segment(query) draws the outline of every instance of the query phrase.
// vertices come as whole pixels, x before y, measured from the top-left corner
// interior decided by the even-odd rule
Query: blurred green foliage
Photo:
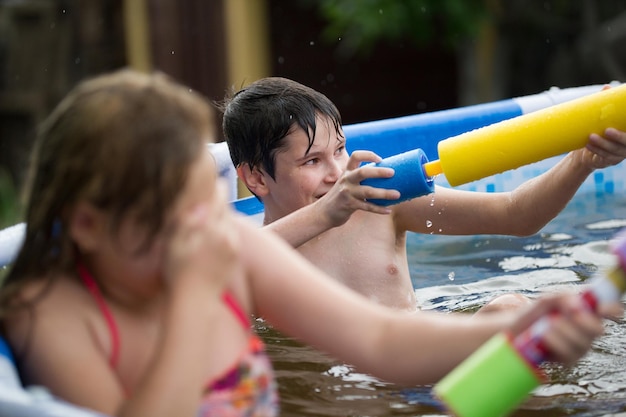
[[[411,40],[417,45],[436,44],[449,47],[453,47],[460,41],[476,35],[485,19],[489,17],[488,1],[483,0],[301,0],[310,5],[315,4],[320,14],[327,22],[323,35],[327,41],[336,41],[340,38],[345,54],[367,54],[377,42],[384,40],[388,41]]]

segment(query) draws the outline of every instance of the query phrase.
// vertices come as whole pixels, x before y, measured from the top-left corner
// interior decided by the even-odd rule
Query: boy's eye
[[[337,148],[335,152],[336,155],[342,155],[345,150],[345,146],[341,146]]]
[[[311,158],[313,159],[306,160],[304,163],[304,165],[313,165],[319,162],[319,159],[317,158]]]

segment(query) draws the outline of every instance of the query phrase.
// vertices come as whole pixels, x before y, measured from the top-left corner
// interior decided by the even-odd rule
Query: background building
[[[76,82],[86,77],[127,65],[144,71],[161,70],[218,102],[230,88],[237,88],[265,75],[289,77],[321,91],[338,105],[346,124],[438,110],[539,92],[553,86],[565,87],[626,79],[626,0],[527,1],[519,0],[380,0],[367,2],[351,0],[0,0],[0,198],[10,184],[19,185],[23,179],[26,157],[33,140],[35,126]]]

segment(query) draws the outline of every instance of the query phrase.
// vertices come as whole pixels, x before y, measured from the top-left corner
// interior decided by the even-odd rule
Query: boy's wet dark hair
[[[289,79],[277,77],[269,77],[258,80],[225,99],[221,106],[223,113],[223,130],[233,163],[236,167],[247,163],[251,168],[260,167],[275,180],[275,154],[287,145],[284,139],[296,127],[302,128],[307,134],[309,141],[308,152],[313,143],[316,130],[316,115],[329,118],[339,136],[343,138],[340,113],[332,101],[320,92]]]

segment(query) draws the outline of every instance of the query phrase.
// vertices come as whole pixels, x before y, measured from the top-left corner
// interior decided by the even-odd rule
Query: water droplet
[[[450,281],[454,281],[455,277],[455,272],[453,271],[448,274],[448,278]]]
[[[171,55],[174,55],[175,53],[173,49],[171,52]]]
[[[426,221],[426,225],[428,228],[432,227],[433,224],[432,221],[428,220]]]
[[[310,41],[309,44],[310,46],[314,46],[315,44],[315,42],[314,41]]]

